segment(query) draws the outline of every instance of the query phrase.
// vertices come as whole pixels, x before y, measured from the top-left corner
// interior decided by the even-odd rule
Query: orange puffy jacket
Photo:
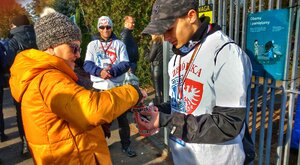
[[[19,102],[21,102],[22,110],[22,116],[25,133],[35,164],[99,164],[103,165],[107,164],[111,164],[111,160],[109,151],[102,128],[98,125],[105,123],[109,123],[122,114],[128,109],[136,104],[140,97],[138,92],[132,85],[126,85],[101,92],[94,92],[86,89],[76,84],[78,78],[74,72],[62,59],[34,49],[30,49],[22,52],[17,55],[11,70],[10,86],[13,97]]]

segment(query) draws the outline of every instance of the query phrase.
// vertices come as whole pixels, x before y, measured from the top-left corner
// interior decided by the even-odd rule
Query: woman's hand
[[[146,111],[141,111],[140,110],[139,115],[136,116],[136,121],[138,125],[143,127],[149,130],[156,129],[154,128],[159,128],[159,112],[157,107],[155,106],[149,106],[150,109]]]
[[[143,103],[148,96],[146,91],[144,89],[140,88],[139,88],[142,95],[142,98],[138,104],[141,103]]]

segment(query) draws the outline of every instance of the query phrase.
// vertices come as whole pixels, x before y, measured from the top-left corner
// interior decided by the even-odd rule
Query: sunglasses
[[[71,51],[75,54],[78,53],[76,52],[81,53],[81,49],[80,46],[79,46],[76,44],[72,43],[68,43],[68,46],[73,50]]]
[[[110,30],[111,28],[111,26],[100,26],[99,28],[102,30],[107,29],[105,30]]]

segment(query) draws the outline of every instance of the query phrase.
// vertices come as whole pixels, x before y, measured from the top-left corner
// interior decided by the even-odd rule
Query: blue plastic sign
[[[266,77],[272,78],[276,80],[283,80],[287,48],[288,35],[289,21],[289,9],[281,9],[279,10],[273,10],[254,13],[250,13],[248,16],[247,33],[246,51],[250,58],[252,63],[253,69],[253,73],[255,76]]]

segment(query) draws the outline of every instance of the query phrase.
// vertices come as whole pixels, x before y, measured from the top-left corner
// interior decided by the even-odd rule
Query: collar
[[[97,39],[98,39],[102,42],[109,42],[118,38],[116,36],[112,31],[110,38],[106,40],[101,37],[100,33],[98,33],[98,35],[94,38]]]
[[[178,49],[177,49],[174,45],[172,49],[174,53],[180,55],[180,56],[184,56],[186,55],[195,48],[195,46],[203,42],[207,36],[215,32],[216,31],[221,29],[220,26],[219,26],[215,24],[209,24],[209,18],[202,18],[204,19],[200,19],[199,27],[188,42]]]

